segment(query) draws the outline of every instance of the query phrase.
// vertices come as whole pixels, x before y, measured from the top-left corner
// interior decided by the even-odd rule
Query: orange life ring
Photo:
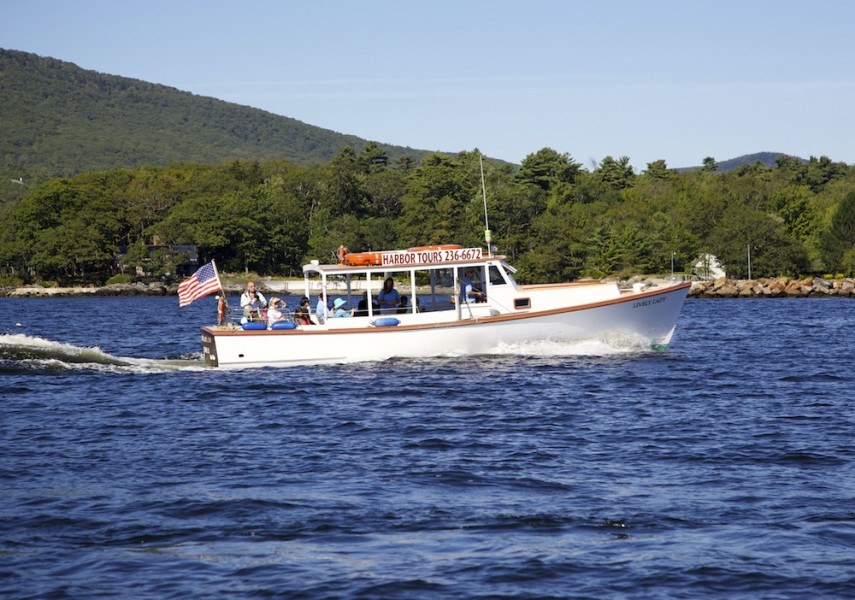
[[[463,248],[458,244],[444,244],[442,245],[421,246],[406,249],[409,252],[421,252],[426,251],[449,250],[455,250]]]
[[[382,265],[382,256],[380,252],[364,252],[362,253],[348,253],[345,257],[344,264],[351,266],[363,266]]]
[[[220,295],[218,303],[217,320],[218,325],[222,325],[224,320],[226,311],[228,306],[224,295]]]

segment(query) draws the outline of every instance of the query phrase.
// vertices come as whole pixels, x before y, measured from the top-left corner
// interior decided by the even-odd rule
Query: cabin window
[[[456,307],[451,300],[454,295],[453,269],[443,269],[419,270],[414,271],[416,284],[422,288],[419,292],[417,300],[419,312],[427,312],[452,310]]]
[[[527,309],[531,308],[530,298],[514,298],[514,308],[518,310]]]
[[[495,266],[489,266],[489,272],[490,284],[493,286],[506,285],[506,282],[500,270]]]

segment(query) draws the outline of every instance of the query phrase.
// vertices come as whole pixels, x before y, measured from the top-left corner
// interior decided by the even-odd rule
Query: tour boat
[[[646,288],[643,283],[624,290],[615,282],[581,281],[559,284],[518,285],[514,278],[515,270],[505,259],[481,248],[441,245],[380,252],[351,253],[341,247],[337,264],[320,264],[317,260],[303,266],[305,293],[311,300],[313,324],[299,325],[289,319],[269,326],[265,323],[232,321],[201,328],[205,364],[223,368],[309,365],[424,357],[478,355],[514,352],[525,353],[526,345],[547,342],[566,343],[587,340],[630,340],[632,344],[662,350],[670,343],[690,282],[666,283]],[[353,309],[366,291],[373,298],[390,276],[403,301],[399,307],[379,309],[368,301],[365,315],[320,319],[315,312],[316,304],[344,300],[347,307]],[[464,293],[470,284],[480,292],[477,302]]]

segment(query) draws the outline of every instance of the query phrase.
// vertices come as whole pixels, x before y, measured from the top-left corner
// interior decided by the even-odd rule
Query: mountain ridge
[[[82,172],[184,163],[219,164],[235,160],[264,161],[285,159],[302,166],[326,163],[345,146],[360,151],[370,140],[301,122],[296,119],[146,81],[84,69],[71,62],[21,51],[0,48],[0,105],[4,106],[4,119],[0,120],[0,176],[7,180],[0,201],[22,196],[34,185],[51,178],[72,176]],[[783,153],[763,151],[718,162],[718,172],[726,172],[757,161],[771,167]],[[434,152],[376,142],[392,162],[406,155],[418,160]],[[680,167],[676,171],[691,171],[699,167]]]
[[[327,162],[346,145],[359,151],[369,140],[307,124],[295,119],[154,83],[84,69],[70,62],[15,50],[0,49],[0,102],[4,107],[4,119],[0,120],[0,149],[4,158],[0,168],[7,178],[29,181],[71,176],[84,171],[146,166],[164,166],[174,162],[216,164],[236,160],[288,160],[303,166]],[[418,159],[433,152],[379,143],[391,161],[406,155]]]
[[[746,165],[753,164],[758,162],[767,167],[775,167],[777,159],[781,157],[790,157],[804,163],[809,161],[803,158],[780,152],[761,151],[736,157],[719,162],[717,160],[717,171],[724,173],[734,170]],[[704,168],[701,166],[678,168],[677,171],[689,171]]]

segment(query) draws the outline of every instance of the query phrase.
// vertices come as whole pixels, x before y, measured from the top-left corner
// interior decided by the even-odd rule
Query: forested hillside
[[[0,122],[0,176],[4,182],[0,202],[22,195],[32,186],[52,177],[72,176],[86,171],[145,166],[165,166],[175,162],[213,165],[236,159],[266,161],[284,158],[301,166],[328,162],[342,147],[362,148],[367,140],[305,124],[294,119],[137,80],[84,70],[74,64],[19,51],[0,49],[0,105],[4,110]],[[382,145],[383,149],[393,160],[407,153],[418,160],[429,153],[406,148]],[[23,184],[9,186],[10,180],[21,180]]]
[[[331,260],[340,243],[354,251],[401,248],[440,243],[481,244],[484,218],[478,152],[467,152],[451,157],[434,154],[417,163],[406,156],[392,162],[383,148],[369,143],[358,153],[346,147],[324,165],[301,166],[289,161],[233,161],[215,166],[181,165],[100,171],[47,182],[0,216],[0,284],[10,285],[47,280],[62,283],[102,283],[118,271],[120,253],[127,273],[134,277],[138,265],[146,278],[173,279],[178,259],[167,245],[196,244],[201,262],[216,259],[223,270],[295,276],[306,259]],[[519,281],[549,281],[641,273],[669,273],[672,257],[678,271],[684,271],[702,252],[717,255],[732,278],[747,276],[746,250],[750,247],[754,277],[807,274],[855,275],[855,168],[820,157],[806,162],[781,156],[773,168],[757,163],[719,174],[713,161],[697,172],[679,173],[658,160],[636,175],[626,158],[605,157],[591,172],[567,155],[545,148],[526,157],[519,168],[485,163],[490,225],[497,248],[519,267]]]

